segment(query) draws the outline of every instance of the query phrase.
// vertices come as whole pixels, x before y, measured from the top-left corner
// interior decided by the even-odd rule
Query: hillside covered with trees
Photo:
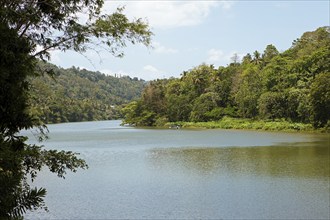
[[[70,122],[100,120],[115,119],[119,117],[119,112],[116,106],[127,103],[140,97],[141,93],[146,82],[137,78],[131,78],[127,76],[117,77],[106,75],[99,72],[94,72],[73,67],[68,69],[64,69],[48,63],[39,62],[38,69],[39,73],[43,73],[41,77],[31,78],[31,89],[30,93],[31,107],[32,114],[44,123],[49,123]]]
[[[237,57],[233,57],[233,62],[225,67],[221,66],[217,68],[213,65],[204,64],[183,72],[180,78],[175,78],[151,81],[145,88],[139,100],[131,102],[122,110],[125,117],[125,123],[141,126],[159,126],[169,122],[200,122],[219,121],[225,117],[264,120],[270,121],[279,120],[291,122],[311,123],[316,128],[329,126],[330,112],[330,27],[322,27],[314,31],[305,33],[298,39],[293,41],[292,46],[284,52],[279,52],[274,45],[267,45],[263,53],[256,51],[243,57],[241,62]]]

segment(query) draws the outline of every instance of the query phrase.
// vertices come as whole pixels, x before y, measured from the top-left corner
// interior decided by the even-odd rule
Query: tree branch
[[[66,38],[51,45],[38,52],[33,55],[32,56],[32,57],[36,57],[41,55],[42,54],[46,52],[50,49],[54,49],[64,43],[77,37],[78,36],[72,36],[68,38]]]

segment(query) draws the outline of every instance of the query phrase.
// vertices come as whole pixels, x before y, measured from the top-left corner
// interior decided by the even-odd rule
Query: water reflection
[[[265,175],[269,176],[288,177],[294,177],[328,179],[330,175],[329,160],[329,144],[326,142],[314,142],[304,146],[300,146],[301,144],[280,145],[276,146],[258,147],[241,147],[219,148],[179,148],[153,149],[149,151],[149,160],[157,169],[164,170],[172,168],[178,172],[191,172],[205,175],[220,174],[228,174],[232,175],[239,174]]]

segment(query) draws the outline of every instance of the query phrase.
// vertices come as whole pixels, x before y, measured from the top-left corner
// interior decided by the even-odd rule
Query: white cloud
[[[154,73],[157,73],[162,72],[155,67],[151,65],[147,65],[143,67],[143,70]]]
[[[148,65],[144,66],[142,71],[139,73],[139,77],[146,80],[162,79],[163,78],[170,77],[168,74],[161,70],[151,65]]]
[[[156,53],[163,54],[173,54],[178,52],[178,50],[177,49],[173,49],[173,48],[166,47],[162,45],[158,42],[154,42],[153,44],[154,50]]]
[[[208,55],[207,62],[217,62],[223,60],[225,56],[224,57],[224,52],[221,50],[214,49],[210,49],[208,52]]]
[[[113,12],[115,7],[121,6],[125,6],[125,10],[124,13],[128,15],[128,17],[142,18],[146,18],[148,20],[151,27],[164,28],[172,28],[186,26],[192,26],[197,25],[202,23],[205,18],[209,15],[210,11],[214,8],[220,7],[223,10],[229,10],[233,3],[228,1],[114,1],[105,1],[104,8],[103,12],[108,13]]]

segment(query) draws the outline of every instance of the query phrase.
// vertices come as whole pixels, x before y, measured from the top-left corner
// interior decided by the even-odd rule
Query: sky
[[[57,51],[51,51],[51,62],[63,68],[69,68],[73,66],[94,71],[99,71],[108,75],[126,75],[146,80],[150,80],[174,77],[179,77],[183,71],[187,71],[203,63],[219,66],[227,66],[235,53],[241,58],[248,53],[252,53],[256,50],[263,52],[267,45],[272,44],[281,52],[287,50],[295,39],[299,38],[305,31],[314,31],[319,27],[330,26],[330,0],[319,1],[315,0],[309,1],[226,1],[191,1],[187,0],[175,1],[154,1],[150,0],[144,1],[133,0],[127,1],[106,0],[102,13],[111,13],[118,7],[125,6],[124,12],[129,19],[141,18],[148,22],[154,35],[152,39],[152,48],[148,48],[142,45],[134,45],[128,44],[128,47],[123,49],[125,55],[122,59],[114,57],[105,51],[98,53],[88,51],[82,55],[69,51],[65,52]]]

